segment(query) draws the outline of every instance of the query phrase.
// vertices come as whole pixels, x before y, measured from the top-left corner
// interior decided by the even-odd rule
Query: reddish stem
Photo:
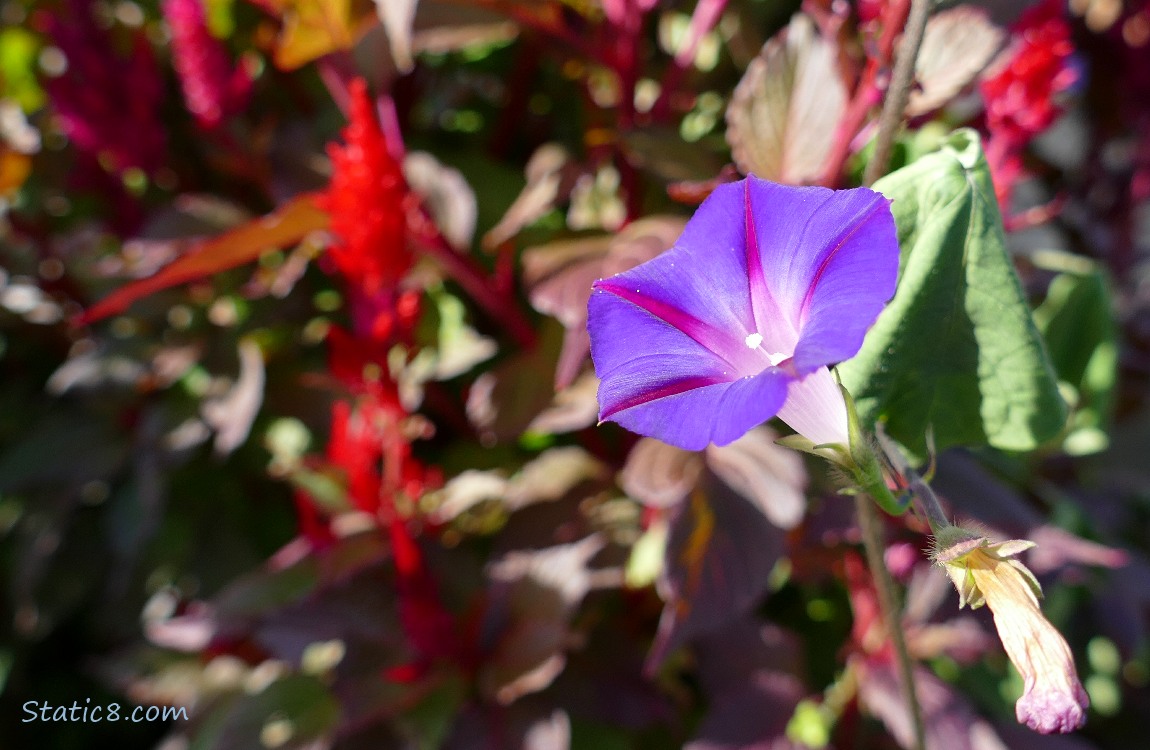
[[[422,251],[441,265],[444,269],[492,319],[500,323],[518,344],[529,349],[534,347],[536,340],[535,331],[520,310],[514,298],[507,294],[501,294],[482,267],[470,257],[456,252],[445,239],[423,205],[409,212],[408,228],[412,239]]]

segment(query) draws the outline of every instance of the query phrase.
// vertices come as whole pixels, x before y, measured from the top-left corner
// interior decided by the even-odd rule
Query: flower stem
[[[915,63],[934,0],[912,0],[910,12],[896,59],[894,69],[879,122],[874,154],[867,165],[863,181],[865,185],[869,185],[886,172],[889,162],[895,133],[902,123],[913,80]]]
[[[898,446],[886,433],[881,422],[875,425],[875,436],[884,457],[905,484],[914,498],[916,510],[924,517],[933,533],[937,535],[939,530],[952,525],[942,508],[941,504],[933,490],[922,476],[912,468]],[[933,442],[928,439],[928,446],[933,454]]]
[[[902,628],[900,615],[901,609],[898,602],[894,583],[885,564],[883,532],[875,503],[869,496],[860,493],[855,496],[856,508],[868,563],[878,596],[882,617],[894,650],[900,678],[899,682],[903,697],[910,711],[914,736],[913,750],[926,750],[925,732],[921,709],[916,693],[911,661]]]
[[[885,564],[883,535],[875,503],[861,492],[856,498],[856,509],[867,557],[878,595],[882,616],[895,652],[902,692],[912,718],[915,750],[926,750],[925,732],[921,708],[916,694],[911,661],[901,625],[900,611],[893,581]],[[915,63],[934,0],[912,0],[909,13],[879,122],[874,153],[865,170],[863,182],[869,186],[888,169],[895,134],[903,120],[913,78]],[[934,507],[927,511],[928,520],[937,506],[937,498]],[[915,492],[916,499],[921,493]]]

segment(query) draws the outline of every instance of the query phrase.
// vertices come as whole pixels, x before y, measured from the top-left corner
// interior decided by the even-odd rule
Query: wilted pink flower
[[[180,79],[186,105],[201,126],[207,129],[218,127],[226,117],[241,110],[246,103],[251,86],[251,76],[244,66],[232,67],[223,43],[209,32],[202,0],[162,0],[162,11],[171,30],[173,61]]]
[[[163,94],[163,82],[151,48],[142,33],[134,33],[131,51],[125,55],[117,54],[109,33],[93,21],[91,0],[70,0],[67,12],[46,12],[37,19],[67,62],[66,73],[45,81],[44,85],[63,129],[76,148],[98,159],[108,171],[119,174],[133,167],[151,173],[163,162],[166,148],[165,130],[158,115]]]
[[[1089,699],[1078,678],[1070,648],[1063,637],[1043,615],[1039,606],[1040,588],[1032,573],[1013,557],[1035,545],[1032,541],[1016,540],[992,544],[984,536],[955,527],[950,527],[939,532],[934,558],[950,576],[960,594],[960,605],[969,604],[973,609],[987,604],[993,613],[995,624],[1007,655],[1023,677],[1025,690],[1016,704],[1016,715],[1020,722],[1041,733],[1070,732],[1085,724]]]

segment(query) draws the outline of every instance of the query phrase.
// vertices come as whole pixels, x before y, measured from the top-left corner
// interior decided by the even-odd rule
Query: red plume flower
[[[355,80],[350,87],[349,125],[343,131],[345,145],[329,145],[333,173],[323,206],[331,213],[331,229],[338,239],[326,254],[334,268],[347,282],[356,333],[378,340],[386,339],[394,330],[403,310],[397,310],[398,284],[411,266],[412,254],[407,244],[406,206],[408,191],[400,163],[389,150],[363,80]]]

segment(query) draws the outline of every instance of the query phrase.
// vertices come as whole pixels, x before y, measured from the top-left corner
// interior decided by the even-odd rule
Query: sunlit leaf
[[[246,438],[263,401],[265,378],[263,355],[258,344],[249,338],[241,341],[238,348],[239,364],[239,374],[232,388],[226,393],[216,398],[205,400],[200,407],[205,421],[216,431],[215,448],[217,455],[227,455],[236,449]]]
[[[575,183],[579,170],[566,150],[557,144],[545,144],[536,150],[527,163],[525,170],[526,184],[499,222],[484,235],[482,243],[485,248],[493,249],[517,235],[522,229],[540,218],[568,196]]]
[[[907,109],[908,115],[913,117],[928,113],[944,105],[961,92],[991,61],[1001,48],[1006,38],[1005,32],[989,20],[984,9],[966,5],[961,5],[934,13],[927,24],[920,51],[916,58],[915,75],[918,87],[911,91]]]
[[[274,65],[282,70],[294,70],[310,62],[330,53],[351,48],[359,31],[372,12],[349,0],[262,0],[262,4],[280,12],[283,25],[276,43],[273,58]]]
[[[987,165],[974,131],[958,131],[938,150],[880,180],[874,187],[892,199],[902,254],[897,293],[868,334],[858,356],[838,367],[843,383],[853,395],[864,422],[885,418],[888,433],[917,455],[926,455],[926,434],[932,430],[938,449],[954,445],[988,445],[1007,450],[1030,450],[1059,431],[1067,415],[1053,371],[1005,246],[1004,232]]]
[[[298,242],[312,232],[326,228],[328,224],[328,215],[316,206],[314,193],[297,197],[270,214],[231,230],[219,236],[204,241],[151,277],[125,285],[88,309],[79,319],[79,323],[86,324],[123,312],[135,301],[161,290],[189,281],[211,275],[253,261],[265,252]]]
[[[666,508],[676,505],[688,496],[695,487],[704,469],[703,457],[697,452],[684,450],[646,436],[638,441],[629,454],[619,477],[620,485],[630,496],[651,507]]]
[[[847,94],[837,68],[835,43],[821,37],[809,17],[798,13],[787,27],[767,42],[759,56],[750,63],[727,108],[727,137],[735,162],[743,173],[785,183],[812,183],[821,176],[824,162],[831,148],[838,123],[845,109]]]

